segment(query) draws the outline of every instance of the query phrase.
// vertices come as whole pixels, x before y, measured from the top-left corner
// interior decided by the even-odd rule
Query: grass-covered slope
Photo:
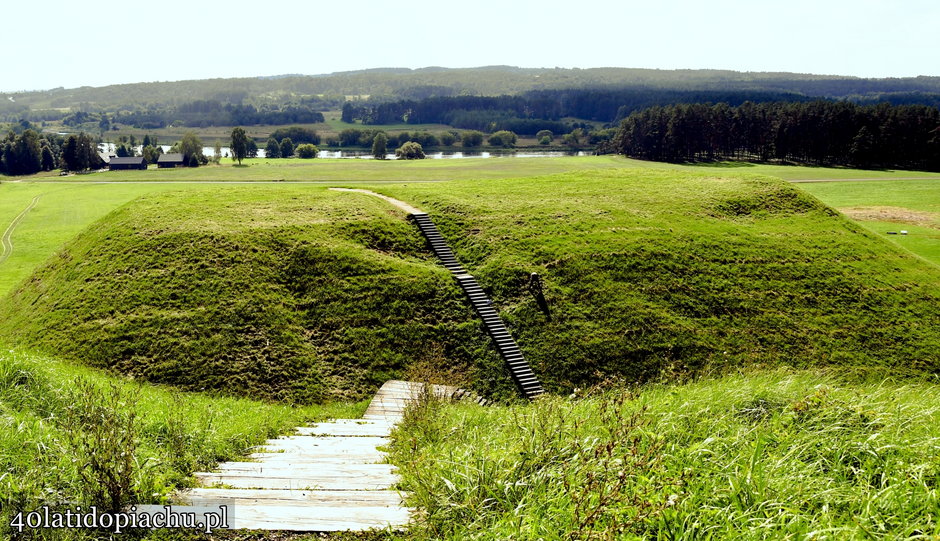
[[[940,373],[940,270],[892,247],[792,186],[773,178],[670,170],[591,170],[535,178],[385,185],[374,188],[428,210],[469,270],[488,288],[536,372],[551,390],[563,391],[616,375],[635,381],[745,365],[844,366],[853,370],[919,374]],[[15,342],[152,381],[251,396],[303,402],[366,395],[386,379],[433,371],[457,384],[471,380],[482,391],[509,388],[505,371],[450,275],[433,260],[417,230],[396,210],[377,198],[307,186],[218,186],[147,195],[113,212],[74,240],[6,298],[0,307],[0,335]],[[543,276],[552,318],[543,315],[526,289],[530,272]]]
[[[443,357],[464,373],[486,348],[450,276],[431,261],[416,230],[387,203],[369,197],[308,188],[275,186],[176,192],[146,196],[116,210],[74,240],[4,301],[0,334],[19,343],[151,381],[250,396],[305,402],[345,396],[362,397],[390,377],[402,376],[408,367],[440,365]]]
[[[10,523],[15,513],[33,511],[41,505],[98,505],[101,510],[116,497],[123,503],[163,503],[174,488],[191,483],[190,474],[239,457],[252,447],[305,422],[360,415],[367,403],[335,403],[325,406],[292,407],[237,398],[211,397],[196,393],[185,393],[108,376],[99,371],[69,364],[54,358],[7,350],[0,351],[0,472],[0,539],[101,539],[92,532],[61,531],[54,535],[15,535]]]
[[[939,373],[940,363],[940,271],[913,256],[902,253],[794,187],[774,178],[633,169],[576,173],[508,182],[488,181],[376,188],[428,210],[454,245],[457,254],[492,294],[537,373],[555,389],[582,385],[614,373],[638,381],[660,373],[681,374],[708,366],[729,367],[745,364],[813,366],[837,364],[859,370],[882,369],[907,373]],[[526,289],[530,271],[542,275],[553,318],[548,321]]]
[[[482,407],[472,404],[441,404],[431,400],[413,411],[393,435],[392,462],[399,467],[412,504],[426,510],[413,531],[414,539],[643,539],[694,540],[823,539],[827,540],[934,539],[940,534],[940,462],[936,459],[940,437],[940,387],[924,382],[852,383],[826,372],[773,370],[703,379],[686,384],[615,388],[570,399],[554,397],[523,405]]]

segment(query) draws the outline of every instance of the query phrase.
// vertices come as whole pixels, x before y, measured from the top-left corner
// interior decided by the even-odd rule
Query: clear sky
[[[940,76],[940,1],[934,0],[582,0],[485,0],[441,2],[418,0],[360,0],[355,2],[203,0],[87,4],[76,0],[8,1],[0,5],[0,35],[6,48],[0,74],[0,92],[157,81],[286,74],[317,74],[378,67],[471,67],[500,64],[528,67],[630,67],[667,69],[700,68],[849,75],[868,77]]]

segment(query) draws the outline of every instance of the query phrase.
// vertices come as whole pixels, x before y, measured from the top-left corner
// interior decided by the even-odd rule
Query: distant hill
[[[618,68],[567,69],[559,68],[521,68],[509,66],[489,66],[477,68],[383,68],[318,75],[286,75],[282,76],[137,83],[102,87],[60,88],[33,92],[3,93],[0,102],[0,119],[36,111],[59,109],[109,111],[153,105],[173,105],[199,100],[215,100],[225,103],[239,104],[248,101],[282,103],[303,98],[361,96],[390,100],[467,95],[491,96],[552,89],[645,87],[676,90],[768,91],[800,94],[813,97],[842,98],[870,101],[891,95],[940,94],[940,77],[869,79],[844,76],[766,72],[740,72],[720,70],[665,70]]]

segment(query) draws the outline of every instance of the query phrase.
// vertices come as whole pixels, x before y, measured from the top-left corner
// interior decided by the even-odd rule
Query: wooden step
[[[302,505],[290,506],[274,504],[268,505],[238,506],[231,510],[228,526],[232,529],[303,531],[308,532],[359,531],[371,529],[399,528],[409,523],[413,510],[405,508],[381,507],[326,507]]]
[[[178,493],[174,498],[174,503],[181,505],[200,506],[212,506],[217,503],[226,503],[232,505],[272,504],[277,503],[287,505],[312,505],[332,507],[401,507],[403,494],[392,490],[357,491],[353,490],[336,491],[271,489],[217,489],[195,488]]]
[[[390,422],[366,421],[360,424],[342,423],[318,423],[308,427],[298,427],[296,431],[298,435],[321,436],[373,436],[380,437],[389,435],[392,425]]]
[[[287,489],[334,490],[338,491],[361,490],[374,490],[387,489],[400,481],[398,475],[381,473],[351,477],[343,475],[334,476],[325,471],[320,474],[312,474],[296,475],[289,473],[278,475],[270,475],[266,473],[240,472],[223,472],[219,473],[205,472],[197,472],[193,474],[203,485],[210,487],[217,484],[221,488],[266,489]]]

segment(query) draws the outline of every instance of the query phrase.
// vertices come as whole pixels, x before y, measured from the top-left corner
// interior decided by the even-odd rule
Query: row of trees
[[[650,108],[633,114],[623,120],[614,139],[604,146],[605,150],[640,158],[662,161],[681,161],[727,159],[779,160],[824,165],[940,170],[940,108],[908,105],[896,106],[885,104],[862,106],[847,102],[814,101],[803,103],[781,102],[756,104],[747,102],[736,108],[725,104],[689,104]]]
[[[578,127],[560,120],[566,117],[572,117],[610,123],[625,117],[635,111],[657,105],[700,101],[723,102],[738,106],[746,101],[761,102],[780,100],[805,101],[810,98],[789,92],[739,90],[680,90],[635,86],[624,88],[593,88],[536,90],[517,95],[487,96],[439,96],[416,100],[346,102],[343,107],[341,119],[349,124],[358,120],[364,124],[429,123],[447,124],[459,128],[491,132],[503,130],[523,135],[533,135],[542,130],[549,130],[557,134],[565,134]]]
[[[507,130],[500,130],[488,135],[478,130],[468,130],[462,131],[452,130],[435,133],[425,131],[421,132],[410,132],[404,131],[397,134],[389,134],[379,129],[368,129],[348,128],[343,130],[335,137],[329,137],[326,142],[329,147],[358,147],[369,148],[374,142],[376,137],[380,134],[384,137],[387,145],[394,145],[401,146],[409,142],[417,143],[423,148],[427,147],[454,146],[458,144],[465,148],[474,148],[483,146],[484,141],[493,147],[511,148],[515,146],[518,140],[518,135],[514,132]],[[578,128],[574,137],[566,134],[562,141],[566,144],[574,144],[578,142],[587,142],[584,131]],[[550,144],[554,139],[554,133],[549,130],[542,130],[534,134],[541,144]]]
[[[169,125],[196,127],[243,125],[274,125],[319,123],[324,121],[323,114],[310,105],[265,105],[261,106],[234,104],[223,104],[217,101],[203,100],[177,106],[150,107],[133,111],[118,111],[107,120],[112,124],[116,122],[144,129],[153,129],[165,127]]]
[[[309,124],[325,122],[322,112],[314,110],[313,105],[265,105],[261,106],[224,104],[217,101],[201,100],[176,106],[150,106],[133,110],[121,110],[110,113],[102,112],[77,111],[62,115],[52,115],[60,118],[43,118],[47,120],[61,120],[64,125],[77,129],[96,129],[102,133],[117,128],[117,124],[124,124],[143,129],[157,129],[169,126],[208,127],[208,126]]]
[[[18,134],[10,131],[0,143],[0,174],[11,175],[28,175],[44,171],[49,171],[59,168],[71,171],[81,171],[100,168],[104,164],[98,153],[98,142],[89,135],[83,133],[66,137],[50,134],[40,134],[31,129],[27,129]]]
[[[311,129],[298,126],[291,126],[277,129],[273,132],[266,143],[265,150],[265,158],[288,158],[296,155],[301,158],[316,158],[319,153],[318,145],[321,139],[317,132]],[[236,128],[233,132],[233,143],[235,139],[235,133],[242,128]],[[254,152],[250,157],[255,157],[258,152]]]

